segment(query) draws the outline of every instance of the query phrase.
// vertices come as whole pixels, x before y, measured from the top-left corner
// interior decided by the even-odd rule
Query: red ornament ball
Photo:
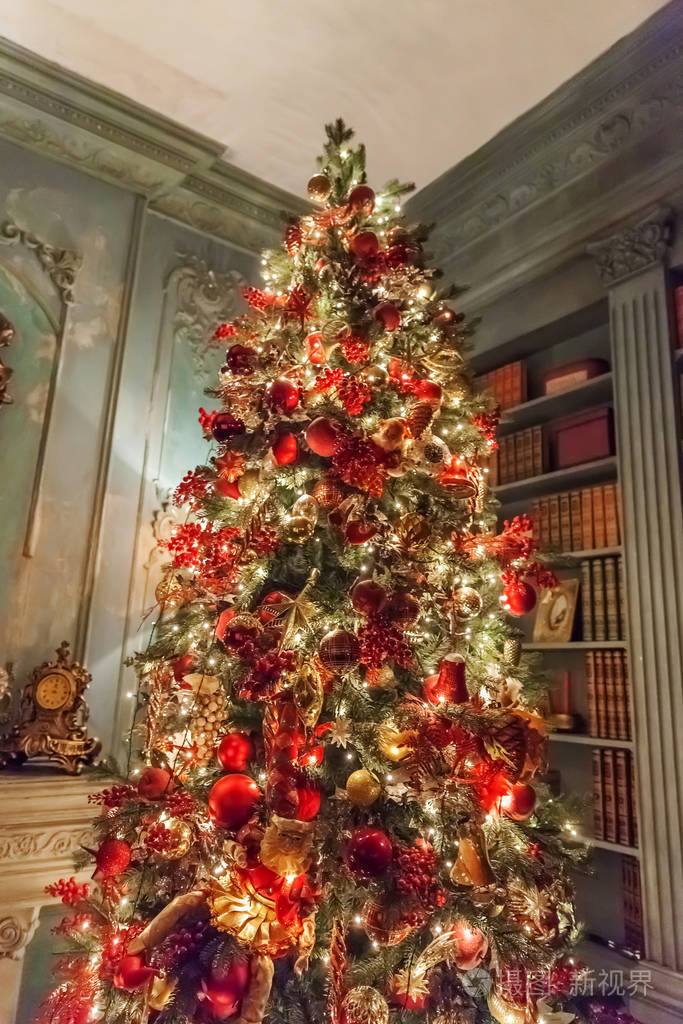
[[[245,425],[243,421],[226,412],[222,412],[217,414],[213,417],[210,428],[211,433],[215,440],[221,443],[226,441],[245,432]]]
[[[335,454],[342,436],[342,429],[337,422],[326,417],[318,417],[310,423],[306,430],[306,441],[309,447],[314,453],[323,457],[330,457]]]
[[[377,828],[368,827],[354,830],[349,841],[347,849],[347,859],[350,869],[359,874],[377,877],[385,873],[393,860],[393,850],[391,841],[385,832]]]
[[[536,593],[533,587],[524,581],[520,581],[516,583],[507,585],[504,590],[501,600],[502,605],[506,611],[515,616],[520,616],[527,614],[533,610],[536,604]]]
[[[351,601],[354,609],[363,615],[368,616],[378,613],[387,600],[387,590],[374,580],[367,579],[357,581],[351,591]]]
[[[253,348],[240,344],[236,344],[226,351],[226,367],[235,375],[246,375],[252,373],[257,354]]]
[[[350,193],[348,199],[348,207],[355,213],[361,213],[368,215],[372,213],[375,203],[375,194],[372,188],[365,184],[361,184],[354,187]]]
[[[208,800],[210,817],[219,826],[235,832],[246,824],[254,812],[261,798],[261,792],[256,783],[248,776],[244,774],[231,774],[225,776],[217,781],[210,790]]]
[[[323,341],[323,336],[321,332],[317,331],[310,334],[305,338],[304,343],[307,357],[310,362],[315,365],[321,365],[325,363],[326,358]]]
[[[232,481],[220,476],[214,481],[214,490],[223,497],[230,498],[236,500],[241,497],[238,481]]]
[[[196,665],[196,660],[194,656],[188,653],[176,657],[170,662],[175,681],[181,682],[184,676],[194,672]]]
[[[154,969],[146,965],[142,956],[136,955],[129,955],[123,957],[119,962],[114,972],[113,983],[116,988],[133,991],[144,986],[155,973]]]
[[[299,388],[291,381],[286,378],[282,377],[274,381],[266,390],[265,397],[268,404],[274,410],[285,413],[293,411],[299,403],[300,397]]]
[[[93,875],[94,880],[98,880],[116,877],[128,868],[131,860],[131,846],[123,839],[110,838],[102,842],[95,854],[96,870]]]
[[[500,810],[514,820],[523,821],[530,817],[535,807],[537,798],[536,792],[532,786],[520,782],[512,785],[509,791],[500,798]]]
[[[418,618],[420,608],[419,601],[409,592],[402,590],[392,592],[382,610],[382,614],[392,623],[402,628],[408,626]]]
[[[295,463],[298,454],[296,436],[290,432],[284,432],[277,435],[272,443],[271,448],[275,462],[280,466]]]
[[[250,736],[239,732],[231,732],[222,737],[216,752],[216,758],[223,771],[237,773],[244,772],[248,764],[254,758],[254,744]]]
[[[479,966],[488,952],[489,943],[485,935],[479,928],[469,926],[466,922],[457,922],[451,929],[457,936],[458,943],[454,959],[456,966],[463,971],[471,970]]]
[[[440,405],[443,395],[443,390],[439,384],[427,379],[423,379],[416,382],[415,389],[415,395],[419,401],[428,403],[429,405],[436,406]]]
[[[344,489],[334,480],[327,479],[323,478],[318,481],[314,487],[312,492],[313,496],[323,510],[330,510],[339,506],[346,496]]]
[[[319,656],[324,666],[334,672],[342,672],[358,664],[360,653],[360,644],[355,634],[344,630],[334,630],[327,634],[321,641],[319,649]]]
[[[379,303],[374,309],[373,313],[375,318],[383,327],[386,332],[393,332],[397,330],[401,323],[401,315],[399,310],[389,301]]]
[[[353,255],[359,259],[369,259],[377,254],[379,247],[379,243],[376,235],[370,231],[365,231],[357,234],[352,237],[349,244],[349,248]]]
[[[201,981],[201,989],[198,994],[200,1001],[204,1001],[211,1008],[213,1020],[223,1021],[235,1016],[239,1011],[241,1002],[248,988],[250,979],[250,971],[248,959],[240,956],[234,958],[226,967],[213,970],[208,978]]]
[[[365,543],[380,532],[380,528],[378,524],[360,519],[354,519],[346,522],[343,529],[345,539],[351,546],[357,546]]]
[[[162,768],[148,766],[142,772],[137,785],[139,795],[145,799],[154,800],[160,799],[173,791],[173,778],[170,772]]]
[[[320,810],[321,804],[321,793],[319,788],[314,782],[306,780],[296,785],[296,813],[284,816],[294,818],[300,821],[310,821],[316,817]]]

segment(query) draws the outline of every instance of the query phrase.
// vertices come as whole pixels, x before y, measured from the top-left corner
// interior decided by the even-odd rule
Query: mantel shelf
[[[638,847],[626,846],[620,844],[594,838],[588,836],[579,838],[593,848],[610,852],[638,858],[641,856]]]
[[[550,642],[542,643],[526,642],[522,644],[524,650],[535,651],[565,651],[580,650],[603,649],[624,649],[628,646],[627,641],[619,640],[613,640],[611,641],[573,641],[565,643],[558,643]]]
[[[587,559],[621,555],[623,551],[622,545],[617,545],[602,548],[584,549],[572,551],[552,552],[548,555],[546,561],[550,564],[560,566],[573,567],[570,560],[574,560],[578,561]]]
[[[544,395],[508,409],[503,412],[501,420],[501,435],[532,425],[543,424],[588,407],[611,400],[612,392],[612,374],[607,372],[583,382],[571,388],[556,394]]]
[[[548,734],[551,742],[591,747],[604,747],[624,749],[633,749],[633,741],[603,738],[580,734],[557,732]]]
[[[617,461],[615,456],[593,461],[500,485],[495,488],[495,495],[504,506],[524,500],[532,500],[538,496],[556,491],[571,489],[615,478],[617,473]]]

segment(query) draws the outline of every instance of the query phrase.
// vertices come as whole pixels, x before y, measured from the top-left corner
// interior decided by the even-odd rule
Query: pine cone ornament
[[[503,654],[505,661],[514,666],[520,665],[519,664],[522,652],[522,642],[517,638],[508,638],[504,641],[503,648]]]
[[[425,461],[433,465],[438,465],[445,461],[448,451],[443,443],[435,439],[426,442],[423,451]]]
[[[302,232],[298,223],[292,223],[287,226],[285,234],[285,245],[288,253],[292,259],[295,259],[301,247],[302,241]]]
[[[431,405],[425,402],[420,402],[413,405],[408,411],[406,418],[407,425],[413,438],[419,438],[423,433],[432,420],[434,411]]]
[[[427,518],[417,513],[408,513],[400,518],[394,525],[394,533],[401,547],[409,554],[416,554],[425,547],[431,535],[431,528]]]

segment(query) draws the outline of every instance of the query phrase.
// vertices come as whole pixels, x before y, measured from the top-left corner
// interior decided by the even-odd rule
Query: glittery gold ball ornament
[[[309,520],[314,523],[317,522],[320,507],[315,497],[311,495],[304,494],[296,500],[291,509],[291,516],[296,517],[301,516]]]
[[[326,174],[319,172],[312,176],[307,183],[307,192],[310,198],[317,202],[324,202],[329,196],[331,189],[331,183]]]
[[[176,605],[185,603],[193,587],[187,585],[180,576],[173,573],[169,573],[164,575],[155,588],[155,596],[158,603],[163,605],[167,604],[172,605]]]
[[[252,500],[256,495],[260,489],[259,476],[259,471],[255,469],[250,469],[245,471],[239,479],[238,486],[241,497],[247,500]]]
[[[349,991],[344,999],[342,1006],[344,1013],[345,1024],[389,1024],[389,1009],[387,1001],[377,989],[369,986],[357,986]]]
[[[305,516],[291,516],[286,519],[283,530],[283,537],[286,542],[302,544],[309,540],[312,535],[315,528],[315,523]]]
[[[201,691],[191,696],[191,713],[188,729],[187,746],[193,749],[193,762],[200,766],[207,765],[212,759],[217,745],[226,728],[228,717],[224,691],[212,693]]]
[[[433,1024],[475,1024],[476,1016],[476,1010],[475,1006],[451,1009],[442,1011],[433,1018]]]
[[[360,376],[367,381],[370,385],[379,386],[383,385],[387,379],[387,371],[382,367],[376,364],[372,364],[362,369]]]
[[[498,990],[494,988],[488,998],[488,1008],[493,1018],[501,1024],[525,1024],[527,1018],[525,1006],[514,1003],[504,998]]]
[[[350,775],[346,783],[346,792],[350,800],[354,805],[365,808],[369,807],[376,802],[381,793],[381,787],[379,782],[373,774],[365,769],[359,769]]]
[[[168,818],[163,823],[165,829],[168,836],[168,842],[158,854],[162,859],[169,860],[175,860],[184,856],[189,850],[192,844],[192,831],[189,825],[181,819],[177,818]]]
[[[457,618],[466,621],[478,615],[481,611],[483,603],[481,595],[473,588],[469,586],[463,586],[454,590],[452,597],[453,605],[453,609]]]

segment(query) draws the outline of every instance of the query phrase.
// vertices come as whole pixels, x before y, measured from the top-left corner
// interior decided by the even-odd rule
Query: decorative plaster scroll
[[[199,373],[205,372],[206,356],[211,349],[223,348],[225,343],[216,344],[212,337],[213,329],[221,322],[232,319],[237,313],[239,292],[247,283],[242,275],[236,270],[220,271],[213,270],[205,261],[195,254],[179,252],[177,257],[182,260],[182,266],[173,271],[177,281],[177,306],[173,322],[175,339],[190,346]]]
[[[23,860],[28,857],[51,857],[62,858],[70,856],[79,846],[89,843],[92,839],[92,831],[90,827],[76,830],[63,829],[43,831],[27,831],[0,834],[0,860],[6,862]]]
[[[0,959],[8,959],[17,960],[21,959],[38,926],[39,918],[39,911],[35,907],[25,921],[20,920],[18,916],[10,915],[0,916]]]
[[[660,209],[649,214],[640,221],[605,239],[587,245],[587,252],[594,258],[597,270],[603,284],[609,287],[633,274],[664,260],[673,235],[673,215],[670,209]]]
[[[3,404],[11,404],[13,400],[8,391],[8,387],[9,381],[13,373],[12,369],[4,365],[0,357],[0,406]],[[0,348],[9,346],[13,340],[15,335],[15,331],[13,326],[6,316],[0,312]]]
[[[70,305],[75,301],[73,292],[77,274],[82,264],[82,257],[78,253],[43,242],[34,235],[22,229],[15,223],[7,221],[0,228],[0,244],[11,245],[20,243],[34,251],[41,265],[52,281],[65,305]]]

